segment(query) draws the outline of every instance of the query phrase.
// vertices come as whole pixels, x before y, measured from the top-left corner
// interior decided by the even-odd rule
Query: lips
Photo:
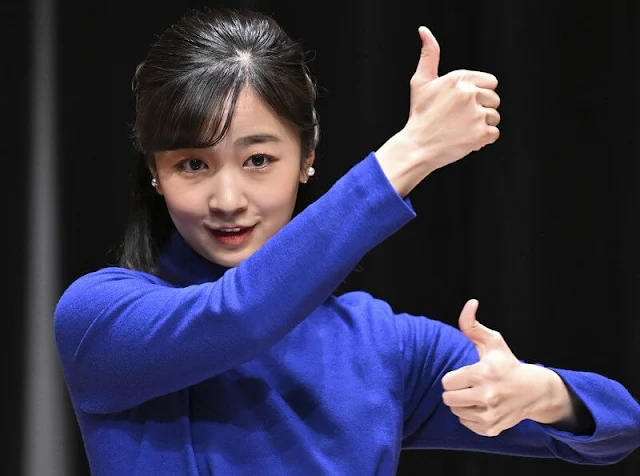
[[[255,226],[250,227],[228,227],[212,229],[211,232],[215,239],[221,244],[229,246],[236,246],[241,244],[248,240]]]

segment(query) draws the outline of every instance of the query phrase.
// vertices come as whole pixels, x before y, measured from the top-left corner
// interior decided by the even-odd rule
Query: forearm
[[[70,287],[61,298],[54,317],[54,329],[64,370],[79,407],[90,414],[116,412],[188,386],[241,365],[275,344],[325,300],[349,273],[365,253],[399,229],[416,215],[413,210],[390,189],[373,157],[368,157],[342,178],[322,197],[308,207],[249,258],[220,277],[210,275],[211,282],[179,288],[153,283],[128,270],[112,269],[86,276]],[[173,349],[169,357],[165,349]]]

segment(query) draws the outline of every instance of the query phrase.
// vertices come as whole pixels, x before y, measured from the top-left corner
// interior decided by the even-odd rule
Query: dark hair
[[[286,34],[273,18],[257,12],[235,9],[190,10],[175,24],[167,29],[151,47],[146,58],[136,69],[133,86],[136,102],[136,116],[133,131],[133,142],[139,154],[129,219],[118,258],[119,266],[155,273],[157,256],[174,228],[163,199],[150,185],[154,154],[160,151],[182,148],[210,147],[220,141],[228,130],[238,95],[245,86],[249,86],[283,119],[299,132],[301,141],[301,163],[315,149],[319,137],[317,116],[315,111],[316,87],[311,79],[301,45]]]

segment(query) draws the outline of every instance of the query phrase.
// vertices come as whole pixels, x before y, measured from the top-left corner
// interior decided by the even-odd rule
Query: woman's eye
[[[180,166],[185,170],[191,172],[195,172],[202,169],[207,166],[203,161],[199,159],[191,158],[192,159],[187,159],[181,162]]]
[[[270,164],[271,160],[267,155],[261,154],[252,155],[247,161],[246,164],[247,165],[254,168],[264,168]]]

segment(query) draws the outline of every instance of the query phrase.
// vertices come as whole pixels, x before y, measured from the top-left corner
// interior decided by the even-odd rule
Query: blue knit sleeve
[[[88,413],[109,413],[123,410],[162,395],[182,389],[245,363],[271,347],[325,301],[366,253],[413,218],[415,214],[407,200],[403,200],[391,186],[372,153],[353,168],[322,197],[299,214],[249,258],[214,282],[176,289],[144,273],[110,267],[81,277],[64,292],[58,303],[54,317],[54,332],[65,378],[76,407]]]
[[[396,320],[402,348],[402,365],[404,369],[404,424],[403,447],[477,451],[511,455],[559,459],[580,464],[612,464],[626,457],[640,445],[640,405],[620,383],[596,374],[554,369],[585,404],[595,420],[595,432],[590,435],[576,435],[526,420],[495,437],[483,437],[464,427],[442,401],[442,378],[447,372],[478,362],[478,355],[471,341],[458,329],[446,324],[423,317],[399,315]]]

